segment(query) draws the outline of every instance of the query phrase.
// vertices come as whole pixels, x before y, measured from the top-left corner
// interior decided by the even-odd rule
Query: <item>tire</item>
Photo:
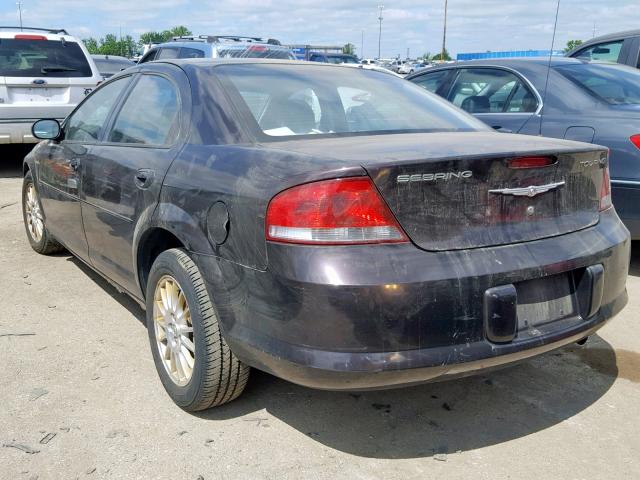
[[[65,250],[49,232],[46,225],[40,200],[37,188],[33,179],[32,173],[28,171],[23,180],[22,193],[22,207],[23,219],[28,240],[33,250],[41,254],[46,255],[55,253]]]
[[[146,308],[147,328],[155,366],[166,391],[175,403],[186,411],[199,411],[230,402],[239,396],[247,384],[250,368],[239,360],[231,351],[221,333],[216,312],[198,267],[184,249],[170,249],[160,254],[151,267],[146,295]]]

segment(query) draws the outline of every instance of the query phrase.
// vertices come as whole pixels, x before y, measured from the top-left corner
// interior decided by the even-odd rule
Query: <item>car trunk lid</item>
[[[607,152],[601,147],[562,140],[479,132],[475,133],[443,133],[350,137],[351,143],[335,138],[332,146],[323,145],[324,141],[300,143],[297,149],[293,140],[285,147],[314,154],[331,150],[334,156],[361,162],[410,239],[420,248],[436,251],[494,246],[535,240],[576,231],[596,224],[599,219],[599,198]],[[530,156],[552,158],[550,166],[521,169],[509,167],[509,160]]]

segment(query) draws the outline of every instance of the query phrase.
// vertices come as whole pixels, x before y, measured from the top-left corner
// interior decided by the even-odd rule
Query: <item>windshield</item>
[[[274,48],[264,45],[249,45],[251,46],[230,47],[218,49],[218,58],[258,58],[281,59],[292,59],[290,51],[283,48]]]
[[[77,42],[22,39],[13,39],[1,38],[0,43],[0,76],[19,77],[91,77],[92,71],[83,51]]]
[[[563,65],[555,67],[561,74],[579,86],[590,94],[612,105],[633,105],[640,104],[640,71],[635,69],[622,67],[618,65],[596,64],[577,64],[573,65]]]
[[[488,129],[484,124],[439,98],[426,92],[421,88],[394,76],[363,69],[302,65],[237,64],[220,66],[215,69],[231,93],[232,100],[242,109],[249,111],[263,133],[269,136],[286,136],[348,134],[371,132],[475,131]]]

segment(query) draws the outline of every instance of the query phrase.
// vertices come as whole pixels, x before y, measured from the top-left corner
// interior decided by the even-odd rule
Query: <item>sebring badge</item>
[[[397,175],[397,183],[400,184],[416,182],[434,182],[439,180],[446,181],[453,179],[469,178],[473,176],[473,171],[461,171],[453,172],[448,172],[430,173],[407,175]]]

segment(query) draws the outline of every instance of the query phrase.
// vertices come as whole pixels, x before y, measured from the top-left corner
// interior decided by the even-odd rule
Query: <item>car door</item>
[[[130,81],[129,76],[105,84],[88,97],[67,119],[63,126],[63,139],[59,141],[51,141],[37,151],[37,173],[41,200],[48,227],[54,237],[61,241],[68,249],[85,261],[88,257],[88,249],[82,224],[80,200],[81,184],[81,173],[92,146],[96,142],[104,128],[111,109]]]
[[[190,95],[186,75],[176,67],[168,65],[156,65],[149,71],[139,74],[118,110],[112,116],[102,141],[93,147],[91,161],[83,171],[82,214],[92,265],[106,276],[136,296],[141,297],[135,278],[133,240],[137,226],[150,218],[157,201],[165,173],[179,150],[184,133],[184,125],[190,114]]]

